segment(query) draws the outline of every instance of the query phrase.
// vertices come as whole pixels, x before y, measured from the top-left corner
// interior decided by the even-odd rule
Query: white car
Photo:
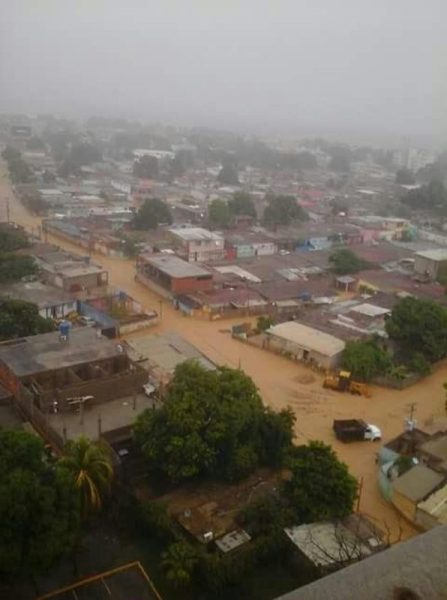
[[[375,425],[371,424],[367,424],[367,426],[364,432],[364,439],[367,440],[377,441],[381,440],[382,436],[382,433],[380,428]]]
[[[83,316],[79,318],[79,322],[83,325],[89,327],[94,327],[96,326],[96,322],[94,319],[84,316]]]

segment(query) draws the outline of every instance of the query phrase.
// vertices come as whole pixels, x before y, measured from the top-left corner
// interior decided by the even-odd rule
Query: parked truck
[[[382,435],[381,431],[377,426],[367,423],[360,419],[350,419],[346,420],[334,420],[333,425],[333,429],[337,438],[344,442],[368,440],[377,441],[381,439]]]

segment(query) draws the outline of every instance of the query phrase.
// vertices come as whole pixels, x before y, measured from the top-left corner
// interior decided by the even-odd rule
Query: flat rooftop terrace
[[[160,271],[173,278],[204,277],[211,278],[212,274],[207,270],[201,267],[183,260],[175,256],[142,254],[141,256],[144,261],[156,268]]]
[[[61,341],[59,332],[53,332],[19,339],[0,344],[0,361],[4,362],[19,378],[47,371],[93,362],[114,357],[120,354],[116,343],[102,336],[98,337],[95,330],[85,327],[70,330],[68,341]]]
[[[84,435],[91,439],[97,439],[99,435],[109,433],[121,428],[132,426],[137,418],[144,410],[159,406],[156,399],[147,397],[144,393],[138,393],[135,398],[135,403],[133,396],[127,396],[103,403],[93,405],[85,404],[82,417],[80,412],[75,409],[71,412],[60,412],[56,414],[49,413],[47,418],[49,426],[63,438],[74,439]]]

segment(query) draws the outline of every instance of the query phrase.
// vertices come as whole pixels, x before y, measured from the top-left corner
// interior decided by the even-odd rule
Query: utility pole
[[[358,490],[357,503],[356,510],[357,514],[359,512],[361,499],[363,489],[364,479],[365,478],[361,477],[359,483]]]
[[[408,405],[410,410],[410,417],[409,417],[407,430],[409,431],[410,442],[410,446],[411,452],[414,452],[415,448],[415,437],[414,435],[415,423],[414,419],[413,419],[416,407],[416,403],[413,402]]]
[[[6,201],[6,211],[7,221],[9,224],[10,220],[10,209],[9,198],[7,198]]]

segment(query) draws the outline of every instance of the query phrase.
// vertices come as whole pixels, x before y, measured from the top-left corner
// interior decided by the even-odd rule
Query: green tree
[[[396,183],[402,185],[412,185],[415,183],[415,179],[413,174],[411,170],[407,168],[400,168],[396,173]]]
[[[348,248],[339,248],[329,256],[329,262],[331,265],[334,272],[341,275],[348,274],[352,274],[368,268],[370,265],[358,256]]]
[[[233,164],[228,163],[223,165],[217,177],[218,182],[223,185],[238,185],[239,183],[238,172],[236,166]]]
[[[271,464],[282,452],[281,443],[287,444],[292,434],[285,431],[287,424],[283,421],[275,424],[264,407],[253,381],[241,371],[222,367],[214,371],[207,370],[193,360],[177,366],[174,377],[169,386],[163,406],[159,409],[146,411],[138,418],[134,429],[136,438],[151,467],[162,471],[174,482],[201,476],[214,476],[231,480],[238,479],[245,476],[260,464]],[[265,456],[265,441],[271,445],[272,455]]]
[[[389,336],[398,346],[400,351],[407,357],[411,357],[416,353],[420,353],[430,364],[447,356],[447,310],[432,300],[425,300],[409,297],[401,300],[394,306],[391,315],[386,322],[386,330]]]
[[[343,368],[351,372],[354,377],[363,381],[370,381],[375,377],[379,375],[383,375],[390,371],[392,364],[390,356],[379,345],[375,339],[371,339],[364,341],[348,341],[345,348],[342,353],[341,364]]]
[[[133,239],[130,237],[126,236],[121,239],[122,249],[126,257],[132,258],[138,255],[139,251],[137,242]]]
[[[85,165],[89,165],[96,162],[100,162],[102,159],[102,154],[100,148],[92,142],[81,142],[79,143],[75,143],[71,148],[68,158],[68,160],[78,168]]]
[[[269,408],[266,408],[262,417],[260,425],[261,453],[261,461],[265,464],[275,467],[279,467],[284,464],[293,446],[294,428],[296,420],[295,414],[292,409],[288,408],[277,412]]]
[[[237,521],[254,537],[267,534],[276,529],[282,529],[293,522],[294,518],[292,511],[288,510],[279,499],[275,496],[266,495],[247,504],[237,515]]]
[[[143,179],[159,179],[159,168],[158,159],[154,156],[147,156],[143,156],[138,160],[134,162],[133,172],[136,177]]]
[[[42,440],[35,435],[18,430],[0,429],[0,574],[11,577],[26,576],[34,576],[45,571],[64,553],[68,553],[73,549],[79,529],[79,503],[73,482],[65,470],[49,462]]]
[[[304,221],[308,219],[308,216],[306,212],[298,203],[294,196],[282,195],[272,196],[269,198],[269,202],[264,211],[264,221],[268,226],[287,225],[299,221]]]
[[[352,159],[352,153],[350,149],[346,146],[335,146],[328,149],[331,159],[329,165],[329,169],[341,173],[348,173],[350,170],[350,163]]]
[[[7,146],[2,153],[2,156],[7,163],[10,177],[12,182],[17,184],[18,183],[25,184],[30,182],[33,178],[33,174],[27,163],[22,158],[20,152],[11,147]]]
[[[94,442],[82,435],[77,440],[67,442],[63,456],[60,461],[61,466],[69,472],[73,478],[80,497],[81,507],[81,514],[85,517],[90,513],[100,509],[104,498],[110,489],[114,474],[113,465],[109,449],[103,442],[99,441]]]
[[[233,197],[228,201],[228,205],[230,212],[231,216],[242,215],[250,216],[256,218],[256,211],[255,206],[251,197],[248,193],[244,192],[237,192],[233,194]]]
[[[22,229],[18,228],[17,229],[12,226],[8,225],[0,225],[0,252],[10,252],[19,249],[28,247],[30,244],[27,237],[26,233]]]
[[[40,316],[36,305],[22,300],[0,298],[0,341],[50,332],[54,330],[54,326],[53,322]]]
[[[45,145],[43,141],[40,137],[36,136],[32,136],[26,143],[26,146],[28,150],[35,151],[44,151],[45,149]]]
[[[158,198],[147,198],[144,202],[134,217],[133,224],[135,228],[141,230],[152,229],[156,229],[158,225],[164,223],[171,224],[173,221],[171,213],[168,205]]]
[[[357,483],[355,478],[350,474],[346,465],[338,459],[331,447],[321,442],[311,441],[308,445],[304,445],[294,448],[290,461],[291,479],[286,482],[284,490],[285,494],[300,523],[306,523],[345,517],[351,513],[357,494]]]
[[[228,204],[226,201],[219,199],[214,199],[209,206],[208,214],[208,218],[210,226],[217,228],[227,228],[230,222],[231,216]]]
[[[444,212],[447,208],[447,191],[441,181],[435,180],[425,185],[421,186],[420,188],[408,191],[406,195],[401,200],[402,203],[414,209],[425,210],[431,210]]]
[[[192,575],[199,561],[197,553],[194,547],[184,541],[172,543],[162,555],[162,566],[166,574],[167,579],[171,584],[175,588],[187,587],[191,582]]]
[[[268,329],[274,324],[274,322],[271,317],[262,315],[257,318],[256,332],[260,333],[264,332]]]
[[[38,191],[31,193],[25,193],[22,197],[23,202],[32,213],[39,215],[45,214],[48,208],[48,206],[46,202]]]
[[[27,255],[18,255],[11,253],[0,253],[0,283],[8,283],[20,280],[21,278],[26,276],[35,275],[38,271],[37,265],[32,257]]]
[[[166,505],[160,502],[154,501],[145,501],[140,504],[139,510],[141,521],[143,525],[148,531],[150,535],[157,538],[162,542],[171,542],[175,541],[177,536],[173,524],[173,520],[168,513]]]

